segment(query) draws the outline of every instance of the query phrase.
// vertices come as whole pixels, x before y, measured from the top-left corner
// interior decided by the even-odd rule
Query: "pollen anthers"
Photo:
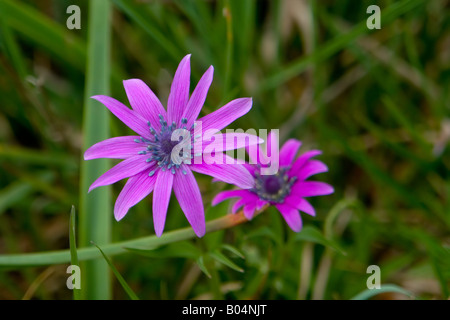
[[[268,201],[272,203],[283,203],[286,196],[288,196],[290,193],[292,185],[297,181],[297,177],[289,177],[287,174],[288,168],[281,168],[276,174],[272,175],[261,175],[257,169],[255,172],[255,187],[249,191],[251,191],[257,194],[259,198]]]
[[[175,174],[180,167],[182,163],[190,164],[190,160],[193,158],[192,149],[196,139],[190,132],[195,128],[196,124],[195,122],[188,130],[186,126],[187,122],[186,118],[181,118],[181,124],[178,128],[174,120],[170,126],[161,114],[159,116],[161,127],[158,133],[152,126],[150,122],[148,122],[149,130],[154,139],[150,140],[142,137],[135,139],[135,143],[142,143],[146,145],[144,150],[139,151],[138,154],[143,155],[149,155],[150,157],[146,158],[146,162],[150,162],[155,161],[160,169],[163,171],[170,170],[172,174]],[[177,129],[182,129],[174,134],[179,137],[179,140],[172,140],[173,134]],[[153,176],[156,172],[156,170],[149,171],[149,176]],[[185,176],[187,173],[183,168],[182,172]],[[178,154],[175,152],[179,149]],[[189,138],[191,142],[187,142]],[[182,144],[184,140],[186,143]],[[185,152],[187,148],[189,151]]]

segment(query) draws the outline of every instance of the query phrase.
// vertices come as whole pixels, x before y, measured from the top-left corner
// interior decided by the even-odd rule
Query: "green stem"
[[[104,107],[90,97],[94,95],[109,93],[110,66],[110,29],[111,7],[109,0],[97,0],[89,2],[88,46],[85,99],[83,121],[83,151],[96,143],[109,137],[109,113]],[[111,210],[110,187],[103,187],[88,194],[88,188],[92,181],[110,168],[110,162],[107,158],[90,161],[82,161],[81,167],[79,233],[80,247],[89,246],[92,240],[100,246],[109,244],[111,235]],[[111,298],[111,279],[108,264],[102,259],[82,263],[80,267],[82,271],[82,299],[105,300]]]
[[[133,247],[146,247],[153,248],[175,242],[196,238],[196,235],[191,227],[189,227],[164,233],[160,238],[155,235],[114,243],[112,243],[101,246],[102,250],[106,255],[111,256],[127,252],[126,248]],[[49,265],[70,263],[71,259],[70,250],[53,251],[38,253],[16,254],[6,255],[0,255],[0,267],[35,266]],[[235,214],[229,214],[220,218],[210,221],[206,223],[206,233],[208,233],[233,227],[248,221],[242,212]],[[101,253],[95,246],[77,249],[78,261],[83,261],[101,258]],[[264,208],[259,212],[263,212]]]

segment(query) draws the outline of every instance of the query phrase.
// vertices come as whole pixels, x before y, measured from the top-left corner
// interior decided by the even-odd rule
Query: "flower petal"
[[[283,167],[291,165],[291,164],[295,157],[302,143],[299,141],[295,139],[289,139],[282,147],[280,150],[280,160],[279,165]]]
[[[178,67],[172,82],[171,88],[168,99],[167,110],[168,121],[169,125],[174,121],[178,125],[181,119],[187,105],[189,99],[190,77],[190,53],[183,58]]]
[[[130,103],[134,111],[140,115],[146,120],[150,122],[151,126],[157,131],[160,130],[161,126],[159,119],[160,113],[166,119],[166,112],[160,101],[153,92],[142,80],[138,79],[123,80],[123,84]]]
[[[244,206],[244,211],[243,209],[244,215],[248,220],[250,220],[252,219],[255,212],[256,206],[256,201],[252,201],[254,202],[250,202]]]
[[[212,201],[212,205],[214,206],[221,202],[230,198],[237,197],[247,198],[247,197],[251,195],[251,193],[245,190],[228,190],[226,191],[220,192],[220,193],[216,195]]]
[[[199,119],[197,122],[201,121],[202,127],[202,131],[204,132],[207,130],[212,129],[216,130],[216,132],[221,130],[234,121],[247,113],[251,109],[252,105],[252,98],[238,98],[228,103],[224,106],[217,110]]]
[[[256,208],[257,210],[261,210],[265,205],[269,204],[269,202],[265,200],[259,199],[258,199],[256,204]]]
[[[207,94],[213,79],[214,68],[211,65],[199,81],[191,96],[187,105],[184,111],[182,118],[186,118],[187,122],[186,127],[189,129],[197,118],[203,106],[206,99]]]
[[[131,177],[130,177],[122,190],[119,195],[115,203],[114,212],[115,219],[119,221],[127,214],[128,210],[139,202],[153,191],[156,180],[156,174],[150,177],[148,174],[148,170],[146,170]]]
[[[310,160],[300,169],[298,175],[297,174],[298,179],[303,180],[305,180],[311,176],[320,173],[326,172],[328,171],[328,167],[322,162],[317,160]]]
[[[242,198],[240,199],[233,204],[232,209],[232,213],[235,214],[244,204],[245,206],[246,200],[247,199]]]
[[[286,204],[278,204],[274,206],[279,210],[286,222],[293,231],[298,232],[302,229],[302,222],[300,214],[297,209],[294,208]]]
[[[285,198],[284,203],[290,206],[306,213],[312,216],[316,215],[314,207],[306,200],[300,197],[292,194]]]
[[[297,181],[293,186],[291,192],[296,195],[300,197],[305,197],[318,196],[332,194],[334,191],[333,187],[327,183],[315,181]]]
[[[309,159],[318,155],[322,154],[322,151],[318,150],[312,150],[307,152],[306,152],[297,158],[291,168],[288,172],[288,174],[290,177],[298,175],[301,169],[306,163]]]
[[[276,166],[279,167],[279,159],[280,157],[278,147],[279,149],[279,137],[275,130],[271,130],[267,136],[267,140],[265,145],[260,145],[256,146],[254,145],[246,146],[246,150],[249,156],[250,162],[252,164],[259,164],[265,166],[272,162],[277,163]],[[271,148],[274,143],[273,149],[274,155],[272,155],[272,150]]]
[[[135,142],[135,139],[139,139],[139,136],[123,136],[121,137],[116,137],[105,140],[97,143],[92,146],[85,151],[84,156],[84,160],[89,160],[101,158],[126,159],[137,155],[139,151],[145,150],[142,144]]]
[[[156,235],[159,237],[161,236],[163,232],[169,203],[172,189],[173,181],[173,175],[170,170],[158,170],[153,195],[153,206],[152,204],[154,226]]]
[[[141,156],[136,156],[131,158],[124,160],[113,167],[98,178],[89,188],[89,192],[98,187],[107,185],[112,184],[118,181],[135,175],[139,173],[148,168],[155,166],[155,161],[148,163],[145,161],[145,157]]]
[[[150,136],[149,128],[146,121],[143,117],[115,99],[110,97],[101,95],[91,97],[100,102],[106,106],[112,113],[126,125],[138,134],[145,138],[149,138]]]
[[[227,164],[194,164],[190,165],[191,170],[202,174],[209,175],[222,181],[228,183],[233,184],[243,189],[249,189],[254,187],[254,178],[245,167],[239,164]]]
[[[197,182],[188,166],[182,165],[180,169],[185,171],[183,173],[179,170],[174,174],[173,189],[182,210],[197,236],[202,237],[205,233],[205,216],[201,193]]]

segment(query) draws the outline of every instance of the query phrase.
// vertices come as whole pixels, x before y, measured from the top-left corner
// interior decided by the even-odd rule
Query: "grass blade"
[[[151,23],[151,20],[147,19],[142,13],[142,9],[135,5],[129,1],[117,0],[113,0],[114,4],[132,20],[135,22],[151,37],[173,58],[178,61],[182,54],[178,48],[156,27]]]
[[[137,296],[133,291],[128,285],[124,279],[112,263],[110,259],[106,256],[99,246],[97,246],[93,241],[92,243],[100,252],[118,280],[130,298],[130,299],[135,300],[140,300]]]
[[[166,232],[160,238],[155,235],[128,240],[120,242],[112,243],[102,246],[104,252],[110,256],[127,252],[127,248],[137,247],[156,248],[168,244],[185,240],[192,239],[197,237],[191,227],[187,227],[182,229]],[[35,266],[67,263],[70,262],[70,250],[59,250],[54,251],[35,253],[0,255],[0,267],[27,266]],[[226,229],[243,223],[248,222],[242,211],[239,213],[226,215],[206,223],[206,233],[211,233],[220,230]],[[78,249],[78,257],[80,261],[96,259],[102,256],[94,247],[84,247]]]
[[[260,85],[259,90],[263,91],[274,88],[296,76],[305,70],[312,64],[316,64],[327,59],[333,55],[346,47],[359,37],[371,31],[366,26],[366,21],[362,21],[345,34],[341,34],[318,48],[309,55],[299,58],[279,72],[269,77]],[[405,0],[403,1],[394,3],[383,11],[381,19],[384,25],[393,21],[399,16],[413,9],[423,1],[421,0],[415,1]]]
[[[75,219],[75,208],[76,207],[72,206],[70,214],[69,227],[69,241],[70,247],[71,261],[71,265],[74,265],[79,266],[79,262],[77,252],[76,244],[75,227],[76,224]],[[80,290],[75,288],[73,288],[73,296],[74,300],[80,300],[81,296]]]
[[[0,3],[0,18],[6,25],[22,34],[29,39],[53,54],[57,58],[81,70],[83,70],[85,64],[86,54],[84,43],[78,38],[69,32],[65,27],[47,18],[44,14],[20,1],[2,0]]]
[[[387,285],[382,285],[380,289],[367,289],[353,297],[351,300],[367,300],[381,293],[391,292],[396,293],[400,293],[414,299],[414,295],[410,292],[396,285],[392,284],[385,284]]]
[[[106,0],[89,1],[89,17],[88,48],[85,99],[83,119],[83,150],[100,141],[109,137],[109,116],[108,110],[89,97],[96,95],[109,93],[110,61],[110,27],[111,9],[110,2]],[[92,240],[100,245],[105,245],[110,241],[111,225],[110,187],[103,187],[87,194],[89,186],[95,179],[109,169],[110,163],[108,159],[100,159],[93,161],[82,161],[81,167],[80,200],[80,246],[88,246]],[[95,260],[83,264],[84,274],[82,285],[83,299],[109,299],[111,295],[111,288],[108,265],[102,260]]]
[[[219,251],[217,250],[216,250],[208,254],[212,257],[212,258],[221,263],[236,271],[240,272],[244,272],[244,270],[237,265]]]

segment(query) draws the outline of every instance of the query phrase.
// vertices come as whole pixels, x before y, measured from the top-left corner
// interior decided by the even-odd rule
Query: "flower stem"
[[[88,17],[89,21],[86,74],[85,101],[83,113],[83,150],[97,142],[109,138],[109,112],[90,97],[99,94],[108,94],[109,90],[110,68],[110,54],[111,22],[112,7],[108,0],[89,1],[89,12]],[[79,243],[80,247],[89,245],[91,240],[100,245],[105,245],[111,241],[111,216],[109,215],[111,199],[110,193],[111,187],[107,186],[88,194],[88,190],[93,178],[107,171],[110,167],[110,159],[99,159],[94,162],[82,161],[80,171]],[[112,296],[110,270],[108,265],[102,258],[94,261],[83,262],[80,267],[83,271],[81,297],[85,299],[102,300],[108,299]]]
[[[191,239],[197,237],[191,227],[180,229],[164,233],[160,238],[155,235],[114,243],[107,244],[102,246],[102,250],[106,255],[111,256],[127,252],[127,247],[143,247],[154,248],[171,243]],[[70,263],[71,259],[70,250],[60,250],[48,252],[19,254],[0,255],[0,267],[27,266],[35,266],[61,264]],[[233,227],[248,221],[242,211],[236,214],[229,214],[206,223],[206,233],[208,233]],[[101,253],[95,246],[81,248],[77,250],[79,261],[83,261],[95,259],[101,257]],[[263,207],[261,210],[256,212],[255,215],[259,214],[267,208]]]

